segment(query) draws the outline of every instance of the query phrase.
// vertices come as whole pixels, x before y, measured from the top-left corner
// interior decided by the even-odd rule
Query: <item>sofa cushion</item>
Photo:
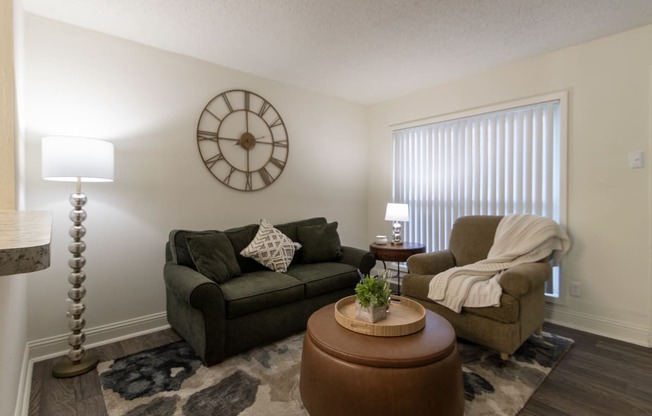
[[[293,241],[301,243],[300,242],[297,235],[297,229],[300,227],[306,226],[326,224],[327,220],[323,217],[315,217],[302,220],[279,224],[274,226],[286,235]],[[298,250],[295,254],[293,259],[292,264],[301,263],[302,261],[302,250]]]
[[[177,264],[191,268],[196,271],[195,265],[189,251],[187,240],[188,236],[201,235],[211,235],[219,233],[221,232],[212,230],[202,231],[180,230],[176,229],[170,232],[169,237],[170,250],[171,252],[173,261]]]
[[[302,283],[296,279],[285,274],[268,271],[258,271],[245,274],[240,277],[232,279],[220,285],[226,304],[226,313],[229,320],[247,314],[256,312],[277,306],[299,301],[304,298],[304,288]]]
[[[218,283],[222,283],[234,277],[240,276],[241,272],[235,256],[230,240],[222,233],[211,233],[209,234],[201,234],[189,235],[186,239],[191,257],[195,265],[196,270]]]
[[[255,236],[259,228],[259,224],[251,224],[244,226],[225,230],[224,233],[230,240],[236,255],[236,259],[243,274],[254,271],[268,270],[265,267],[253,259],[242,256],[240,252],[249,245]]]
[[[301,251],[302,255],[302,262],[306,263],[310,263],[334,261],[341,259],[343,255],[339,236],[337,232],[338,222],[334,222],[325,224],[297,227],[297,234],[298,240],[302,247]]]
[[[297,236],[297,229],[300,227],[306,226],[326,224],[327,220],[323,217],[316,217],[302,220],[279,224],[274,225],[275,227],[286,235],[292,240],[296,242],[300,242]]]
[[[294,264],[288,269],[287,274],[295,278],[299,281],[305,283],[305,297],[308,298],[335,291],[345,288],[351,288],[351,294],[353,294],[353,288],[360,279],[356,267],[343,263],[323,262],[325,263],[301,264]]]
[[[249,245],[240,252],[241,256],[252,258],[272,270],[279,272],[285,272],[292,261],[295,251],[301,247],[300,243],[295,243],[288,237],[270,224],[264,219],[262,219],[258,231],[256,235]]]

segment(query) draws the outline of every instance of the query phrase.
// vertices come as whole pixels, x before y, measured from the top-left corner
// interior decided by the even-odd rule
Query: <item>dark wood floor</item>
[[[652,349],[637,346],[546,323],[545,330],[574,339],[576,343],[535,393],[519,416],[551,416],[558,415],[581,416],[623,416],[652,415]],[[52,365],[57,359],[34,363],[29,410],[29,416],[83,416],[106,415],[98,376],[95,371],[70,379],[57,379],[51,376]],[[101,362],[171,342],[178,339],[177,335],[170,329],[92,349]]]

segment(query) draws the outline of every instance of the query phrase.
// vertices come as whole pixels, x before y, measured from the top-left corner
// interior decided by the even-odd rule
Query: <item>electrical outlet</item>
[[[581,286],[580,282],[571,282],[570,285],[570,292],[571,296],[580,297],[580,286]]]

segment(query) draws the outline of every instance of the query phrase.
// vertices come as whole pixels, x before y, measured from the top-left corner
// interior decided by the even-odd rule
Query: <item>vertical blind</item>
[[[418,241],[424,243],[429,251],[446,249],[453,222],[459,217],[469,215],[504,215],[514,213],[534,214],[549,217],[560,223],[560,188],[561,180],[559,99],[521,107],[481,114],[393,131],[393,202],[406,203],[410,206],[410,220],[405,224],[404,233],[406,241]],[[553,281],[546,290],[555,296],[558,292],[558,281]]]

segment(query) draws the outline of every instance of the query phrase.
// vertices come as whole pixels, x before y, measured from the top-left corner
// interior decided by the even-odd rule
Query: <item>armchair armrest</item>
[[[456,266],[455,259],[452,253],[448,250],[440,251],[427,253],[417,254],[410,256],[407,261],[407,265],[410,272],[411,273],[422,275],[435,275]]]
[[[522,264],[509,268],[500,275],[499,283],[503,291],[516,298],[525,294],[535,287],[544,285],[551,275],[551,267],[549,263],[544,261],[540,262]]]
[[[346,246],[342,246],[343,257],[338,262],[349,264],[359,269],[362,274],[365,275],[369,274],[371,270],[375,265],[376,260],[374,255],[368,251],[352,247]]]

